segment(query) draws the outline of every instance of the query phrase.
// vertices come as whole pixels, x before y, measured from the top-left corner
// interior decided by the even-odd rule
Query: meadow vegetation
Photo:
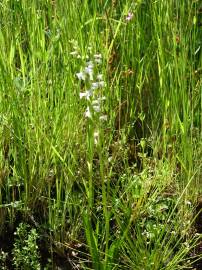
[[[202,187],[202,135],[202,5],[200,0],[120,0],[59,0],[51,1],[1,0],[0,5],[0,202],[0,269],[43,269],[150,270],[201,269],[202,232],[201,225]]]

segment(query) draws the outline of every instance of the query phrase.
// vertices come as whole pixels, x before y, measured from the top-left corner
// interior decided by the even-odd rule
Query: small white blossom
[[[92,82],[92,90],[94,90],[98,88],[99,88],[99,86],[98,82],[94,82],[93,84]]]
[[[88,106],[84,114],[86,116],[84,117],[91,118],[92,118],[92,113],[91,115],[90,108]]]
[[[93,108],[95,112],[100,112],[100,106],[98,105],[93,105]]]
[[[90,75],[90,73],[93,73],[93,68],[89,67],[85,67],[85,73]]]
[[[87,65],[84,70],[86,74],[88,74],[90,78],[91,82],[93,79],[93,68],[94,66],[92,61],[90,61],[86,63]]]
[[[99,117],[99,120],[102,121],[107,121],[107,115],[103,115]]]
[[[74,51],[69,53],[71,54],[69,55],[76,56],[78,55],[78,51]]]
[[[106,97],[104,95],[103,97],[99,97],[98,100],[99,102],[107,100],[106,99]]]
[[[94,90],[98,88],[101,88],[105,86],[105,82],[103,81],[98,81],[100,82],[96,82],[92,83],[92,90]]]
[[[111,156],[108,157],[108,162],[111,162],[113,159],[113,157]]]
[[[102,55],[100,54],[95,54],[94,57],[96,59],[101,59],[102,57]]]
[[[92,52],[92,48],[93,50],[92,46],[89,46],[88,49],[88,51]]]
[[[95,61],[95,63],[100,64],[102,63],[102,60],[98,58],[96,58]]]
[[[104,87],[105,86],[105,82],[103,81],[99,81],[98,83],[99,87]]]
[[[93,68],[91,66],[87,66],[89,67],[86,67],[84,71],[85,71],[85,73],[89,75],[91,82],[93,79]]]
[[[99,105],[103,102],[102,101],[106,100],[106,97],[102,96],[104,97],[99,97],[96,99],[92,101],[92,105],[95,106],[99,106],[97,105],[101,106]]]
[[[103,79],[103,74],[98,74],[97,76],[97,80],[100,81],[104,80]]]
[[[80,99],[85,98],[88,100],[89,100],[92,95],[92,91],[90,90],[85,91],[87,92],[81,92],[80,95]]]
[[[98,105],[100,105],[100,103],[99,99],[95,99],[97,100],[93,100],[92,103],[93,106]]]
[[[100,64],[102,63],[102,55],[100,54],[96,54],[95,53],[94,58],[95,63]]]
[[[185,201],[186,205],[191,206],[193,204],[189,201]]]
[[[84,72],[78,72],[80,73],[76,73],[76,77],[77,76],[79,80],[85,80],[86,78],[86,76]]]
[[[99,97],[96,99],[92,101],[92,105],[100,105],[102,101],[106,100],[106,98],[104,95],[103,97]]]
[[[95,132],[94,133],[94,142],[97,146],[98,143],[99,137],[99,132],[97,131]]]
[[[92,61],[88,61],[86,64],[87,67],[91,69],[95,68],[94,67],[94,65]]]
[[[83,94],[81,91],[80,95],[80,99],[84,98],[85,96],[86,98],[86,93],[84,92]]]

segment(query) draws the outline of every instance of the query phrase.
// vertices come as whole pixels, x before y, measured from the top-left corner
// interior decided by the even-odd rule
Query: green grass
[[[72,269],[97,269],[101,270],[118,269],[153,269],[157,270],[192,269],[194,260],[198,260],[201,255],[197,253],[197,246],[202,239],[194,228],[197,202],[201,200],[202,113],[202,53],[201,48],[202,32],[201,1],[126,0],[118,1],[97,0],[71,1],[13,1],[3,0],[0,4],[0,145],[0,234],[2,240],[5,233],[12,234],[21,222],[35,228],[41,240],[39,247],[48,249],[52,262],[48,269],[54,269],[53,254],[57,253],[64,261],[69,260]],[[80,74],[88,66],[88,74]],[[88,92],[89,98],[79,98]],[[95,79],[100,73],[104,79]],[[81,75],[85,76],[85,80],[78,80]],[[100,86],[92,84],[100,80]],[[41,269],[47,269],[41,261]],[[134,15],[127,20],[129,12]]]

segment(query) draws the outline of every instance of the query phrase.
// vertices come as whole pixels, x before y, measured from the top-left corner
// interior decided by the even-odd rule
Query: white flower
[[[107,121],[107,115],[103,115],[98,118],[102,121]]]
[[[100,106],[101,102],[107,99],[106,98],[104,95],[103,97],[99,97],[96,99],[92,101],[92,105],[95,106]]]
[[[85,73],[89,75],[91,82],[93,79],[93,69],[90,67],[86,67],[85,69]]]
[[[90,61],[86,63],[87,65],[84,70],[86,74],[88,74],[90,78],[90,80],[93,80],[93,69],[94,65],[93,65],[92,61]]]
[[[100,106],[98,105],[94,105],[92,106],[95,112],[100,112]]]
[[[95,132],[94,133],[94,142],[97,146],[98,143],[99,137],[99,132],[97,131]]]
[[[92,113],[91,115],[90,108],[88,106],[84,114],[86,116],[84,117],[91,118],[92,118]]]
[[[103,97],[99,97],[98,100],[99,102],[107,100],[106,99],[106,97],[104,95]]]
[[[100,54],[95,54],[94,57],[96,59],[101,59],[102,57],[102,55]]]
[[[80,73],[76,73],[76,77],[77,76],[79,80],[85,80],[86,78],[86,76],[84,72],[78,72]]]
[[[91,69],[93,69],[94,65],[92,61],[88,61],[87,63],[86,61],[86,66]]]
[[[100,100],[98,98],[97,100],[93,100],[92,103],[93,106],[98,105],[100,105]]]
[[[80,95],[80,99],[85,98],[88,100],[89,100],[92,95],[93,94],[91,90],[87,90],[86,92],[81,92]]]
[[[102,59],[102,55],[100,54],[96,54],[95,53],[94,58],[95,63],[101,64],[102,60],[100,59]]]
[[[86,93],[84,92],[83,94],[81,91],[80,95],[80,99],[84,98],[85,96],[86,98]]]
[[[92,90],[94,90],[98,88],[101,88],[105,86],[105,82],[104,81],[101,81],[97,82],[93,82],[92,85]]]
[[[189,201],[185,201],[186,205],[191,206],[193,204]]]
[[[69,55],[76,56],[78,55],[78,51],[74,51],[69,53],[71,54]]]
[[[103,79],[103,74],[98,74],[97,76],[97,80],[100,81],[104,80]]]
[[[92,90],[94,90],[98,88],[99,88],[99,86],[98,82],[94,82],[93,84],[92,82]]]
[[[111,162],[113,158],[114,157],[110,156],[108,158],[108,162]]]
[[[100,64],[102,63],[102,60],[98,58],[96,58],[95,61],[95,63]]]
[[[86,74],[87,74],[91,75],[89,74],[93,73],[93,68],[89,67],[85,67],[85,70],[84,70]]]
[[[99,81],[98,83],[99,87],[104,87],[105,86],[105,82],[103,81]]]
[[[91,46],[89,46],[88,49],[88,51],[92,52],[93,47]]]

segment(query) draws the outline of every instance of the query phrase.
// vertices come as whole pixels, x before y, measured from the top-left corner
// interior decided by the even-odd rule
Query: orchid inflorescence
[[[85,67],[80,72],[76,73],[77,78],[85,83],[85,88],[89,89],[84,91],[86,92],[80,92],[79,97],[80,95],[80,99],[84,99],[86,100],[88,105],[84,114],[85,118],[90,118],[92,119],[94,115],[98,116],[99,120],[102,121],[106,121],[107,119],[107,115],[103,115],[101,110],[103,102],[104,102],[106,98],[105,97],[101,95],[101,89],[105,87],[105,83],[103,80],[103,74],[97,73],[98,67],[102,62],[102,55],[100,54],[94,54],[93,56],[93,60],[87,61]]]

